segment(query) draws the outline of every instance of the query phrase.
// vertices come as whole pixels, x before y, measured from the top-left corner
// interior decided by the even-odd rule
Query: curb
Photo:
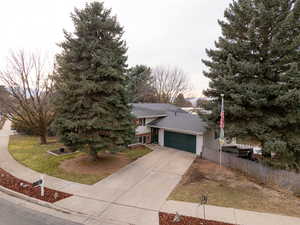
[[[17,197],[15,198],[21,199],[34,204],[40,205],[40,206],[55,210],[66,214],[72,214],[72,212],[75,213],[83,215],[85,214],[78,212],[58,207],[50,203],[44,202],[46,201],[41,201],[41,200],[30,197],[18,192],[13,191],[2,186],[0,186],[0,191],[10,196]]]

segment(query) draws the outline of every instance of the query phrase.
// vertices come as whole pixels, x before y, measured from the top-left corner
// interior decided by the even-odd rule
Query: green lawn
[[[83,174],[73,173],[67,172],[58,167],[62,161],[70,159],[84,155],[85,153],[80,152],[74,153],[70,155],[60,156],[55,156],[51,155],[46,151],[58,149],[58,148],[63,146],[62,144],[57,142],[55,138],[48,138],[49,144],[45,145],[39,145],[39,137],[17,135],[10,137],[9,147],[9,151],[14,158],[19,162],[24,165],[36,171],[52,176],[75,182],[86,184],[93,184],[97,182],[110,174],[105,173],[97,175],[91,174]],[[123,152],[129,160],[127,161],[133,161],[143,156],[152,151],[145,147],[141,147],[136,149],[129,149]]]

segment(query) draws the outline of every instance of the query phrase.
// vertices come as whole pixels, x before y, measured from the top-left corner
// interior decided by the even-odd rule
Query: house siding
[[[138,126],[136,129],[136,135],[146,134],[151,132],[151,128],[147,126],[147,124],[157,119],[158,118],[146,118],[145,126]]]
[[[160,128],[159,131],[159,145],[164,146],[164,129]]]
[[[203,136],[201,135],[197,135],[196,140],[196,153],[197,155],[201,155],[203,148]]]

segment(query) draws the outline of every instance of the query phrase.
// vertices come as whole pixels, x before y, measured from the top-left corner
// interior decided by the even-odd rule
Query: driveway
[[[154,151],[139,159],[99,182],[85,189],[81,187],[71,186],[64,191],[75,193],[75,196],[55,203],[60,207],[64,207],[72,205],[74,210],[90,214],[94,217],[106,219],[114,219],[134,224],[157,224],[157,213],[164,203],[171,192],[179,182],[182,176],[190,166],[195,158],[194,154],[158,146],[150,146]],[[90,207],[86,207],[88,203]]]

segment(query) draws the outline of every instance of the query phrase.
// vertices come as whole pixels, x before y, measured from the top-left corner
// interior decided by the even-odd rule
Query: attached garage
[[[194,153],[196,153],[196,146],[197,144],[196,135],[187,134],[170,131],[165,130],[164,135],[164,145],[167,147],[178,149],[189,152]]]

